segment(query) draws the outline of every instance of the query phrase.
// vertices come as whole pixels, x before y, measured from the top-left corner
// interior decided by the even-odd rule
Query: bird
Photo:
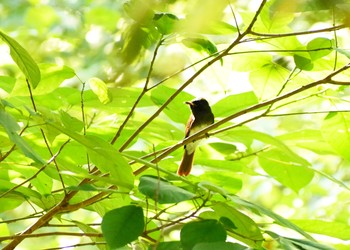
[[[199,98],[192,101],[185,102],[190,108],[192,113],[189,118],[187,124],[186,123],[185,138],[190,136],[208,126],[214,123],[214,116],[207,100],[203,98]],[[177,174],[180,176],[188,176],[190,173],[192,168],[195,150],[198,144],[198,141],[193,141],[184,146],[184,152],[183,157],[178,169]]]

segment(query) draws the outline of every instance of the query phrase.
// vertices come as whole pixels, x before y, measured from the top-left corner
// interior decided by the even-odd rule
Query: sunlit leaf
[[[210,40],[203,38],[186,38],[182,40],[182,42],[186,47],[191,48],[199,52],[204,52],[210,55],[217,52],[218,50],[215,44],[213,44]]]
[[[339,155],[345,159],[350,160],[350,114],[346,112],[332,112],[327,115],[323,121],[321,129],[322,135],[324,139],[328,142]]]
[[[36,63],[28,52],[15,40],[10,37],[4,33],[0,31],[0,36],[5,43],[10,47],[10,53],[12,58],[23,73],[28,80],[34,89],[36,87],[40,81],[41,77],[40,71],[39,68]]]
[[[252,219],[246,215],[240,212],[234,208],[224,203],[217,203],[213,208],[216,213],[220,216],[221,220],[226,221],[225,224],[226,226],[230,225],[228,229],[229,232],[232,232],[231,236],[247,244],[252,247],[257,247],[261,244],[264,239],[260,230],[256,223]]]
[[[20,128],[15,119],[3,109],[0,106],[0,124],[5,130],[8,136],[15,145],[22,151],[24,155],[30,158],[36,162],[41,164],[45,164],[45,160],[33,149],[34,148],[27,143],[23,138],[23,137],[18,134],[19,128]]]
[[[309,219],[301,220],[303,219],[297,220],[292,220],[290,221],[297,225],[304,230],[308,232],[313,233],[324,235],[344,240],[349,240],[350,238],[350,229],[347,223],[339,222],[335,221],[331,221],[317,220]]]
[[[39,95],[43,95],[53,91],[57,89],[63,82],[63,81],[71,78],[75,76],[75,74],[74,70],[67,66],[62,66],[54,64],[40,64],[41,76],[41,81],[33,92],[34,94]]]
[[[289,153],[279,149],[273,149],[259,153],[259,162],[261,166],[269,175],[277,180],[281,183],[297,192],[302,188],[309,184],[313,177],[314,173],[312,169],[308,168],[310,164],[305,160],[298,158],[290,157]]]
[[[169,13],[158,13],[156,14],[155,14],[153,19],[156,27],[159,32],[164,35],[172,33],[176,27],[176,25],[178,22],[178,17],[173,14]]]
[[[114,10],[113,8],[109,8],[101,6],[95,6],[95,7],[86,12],[85,13],[86,23],[91,24],[98,25],[103,27],[109,31],[112,31],[116,29],[117,23],[119,18],[119,14],[118,11]]]
[[[212,110],[215,115],[215,117],[224,117],[228,115],[231,115],[243,109],[258,103],[258,100],[254,92],[250,91],[251,92],[247,92],[231,95],[224,98],[219,101],[212,106]]]
[[[296,54],[294,56],[294,60],[296,67],[302,70],[304,70],[309,71],[313,69],[313,64],[311,59],[305,56],[300,55]]]
[[[304,236],[306,238],[310,240],[315,240],[309,234],[293,223],[285,218],[275,213],[271,210],[264,207],[258,204],[247,201],[237,196],[227,195],[227,196],[233,203],[244,207],[250,210],[260,216],[265,215],[271,218],[278,224],[284,226],[293,230]]]
[[[112,97],[106,84],[101,80],[99,78],[93,77],[94,78],[90,78],[87,82],[89,85],[91,89],[97,96],[102,104],[106,104],[110,102],[111,102]]]
[[[310,50],[309,53],[311,59],[314,60],[321,58],[331,53],[332,52],[333,42],[332,40],[326,38],[322,38],[320,37],[314,39],[307,44],[307,49]]]

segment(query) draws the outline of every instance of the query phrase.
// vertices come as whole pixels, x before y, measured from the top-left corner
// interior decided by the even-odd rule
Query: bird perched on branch
[[[185,103],[190,106],[192,113],[186,125],[185,138],[190,136],[208,126],[214,123],[214,116],[212,112],[208,102],[203,98],[199,99],[196,99],[192,101]],[[198,141],[193,141],[184,146],[185,151],[180,165],[177,172],[181,176],[185,176],[189,175],[190,171],[191,171],[193,162],[195,149],[198,144]]]

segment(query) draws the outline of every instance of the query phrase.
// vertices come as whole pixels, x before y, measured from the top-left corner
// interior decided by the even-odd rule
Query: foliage
[[[84,1],[62,1],[7,1],[1,4],[0,85],[0,240],[2,249],[34,246],[53,249],[90,246],[99,249],[306,249],[347,249],[349,208],[349,180],[347,172],[350,160],[349,109],[349,54],[347,47],[349,3],[345,0],[286,1],[282,0],[240,1],[186,1],[178,0]],[[196,97],[203,96],[210,102],[216,119],[214,124],[185,139],[183,130],[190,110],[183,103]],[[175,175],[185,143],[208,137],[196,151],[195,166],[190,176],[185,178]]]

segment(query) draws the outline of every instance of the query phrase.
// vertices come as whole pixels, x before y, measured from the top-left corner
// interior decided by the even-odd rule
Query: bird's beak
[[[194,102],[187,101],[185,103],[191,106],[195,105],[192,103]]]

